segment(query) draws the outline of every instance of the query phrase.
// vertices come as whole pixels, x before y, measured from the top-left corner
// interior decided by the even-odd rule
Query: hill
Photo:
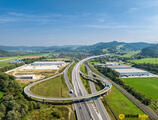
[[[2,50],[0,50],[0,57],[5,57],[11,55],[9,52]]]
[[[142,50],[141,55],[145,56],[146,57],[158,57],[158,44],[154,45],[147,47],[143,49]]]
[[[154,44],[140,42],[136,43],[129,43],[113,41],[114,42],[102,42],[91,45],[73,45],[57,46],[44,47],[42,46],[34,46],[30,47],[24,46],[0,46],[0,49],[8,51],[27,51],[31,52],[33,51],[44,52],[48,51],[59,52],[82,52],[91,54],[95,54],[112,53],[126,53],[130,51],[140,50],[146,47],[153,45]]]
[[[124,53],[135,50],[140,50],[151,45],[152,45],[152,44],[140,42],[136,43],[130,43],[120,42],[115,41],[111,42],[103,43],[104,42],[99,43],[89,46],[82,46],[76,49],[79,51],[86,52],[87,52],[95,54],[108,53]]]

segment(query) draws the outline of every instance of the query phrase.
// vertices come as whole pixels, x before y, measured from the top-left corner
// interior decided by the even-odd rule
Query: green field
[[[95,65],[100,64],[102,63],[98,62],[91,62],[91,64]]]
[[[69,97],[69,91],[65,83],[65,81],[63,75],[59,76],[57,76],[57,77],[46,81],[38,84],[32,87],[31,90],[34,94],[37,94],[41,96],[52,97]]]
[[[149,98],[156,99],[158,99],[158,92],[157,94],[158,90],[158,78],[125,78],[123,79],[125,82],[126,83],[137,90],[138,92],[142,93]]]
[[[18,57],[0,57],[0,60],[10,59],[14,59],[15,58],[16,59]]]
[[[37,56],[48,55],[48,53],[31,53],[33,54],[28,54],[24,55],[25,57],[28,56]],[[22,55],[22,57],[23,57],[23,56]]]
[[[3,92],[0,91],[0,100],[3,96]]]
[[[124,57],[129,58],[139,53],[140,53],[139,49],[138,51],[130,51],[124,55],[120,57]]]
[[[131,60],[128,62],[140,64],[144,63],[157,64],[158,64],[158,58],[142,58],[144,59]]]
[[[84,64],[82,64],[80,68],[81,72],[82,72],[86,74],[87,74],[87,70]]]
[[[9,63],[13,61],[16,59],[27,57],[32,56],[37,56],[48,55],[48,53],[38,53],[36,54],[28,54],[23,56],[19,56],[7,57],[0,57],[0,60],[6,60],[4,61],[0,61],[0,67],[8,66],[12,64]]]
[[[76,61],[75,63],[71,65],[67,73],[69,79],[71,84],[72,84],[72,71],[75,65],[76,65]]]
[[[116,117],[118,118],[119,114],[130,114],[134,115],[139,114],[144,114],[143,111],[142,111],[134,104],[125,96],[117,89],[113,86],[111,92],[107,95],[104,97],[107,105],[108,105]],[[127,119],[130,120],[139,120],[137,119]],[[105,104],[104,101],[103,103]]]

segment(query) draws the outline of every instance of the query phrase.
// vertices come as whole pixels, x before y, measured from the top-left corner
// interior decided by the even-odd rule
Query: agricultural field
[[[16,59],[18,57],[0,57],[0,62],[1,60],[4,61],[2,60],[12,59]]]
[[[142,58],[144,59],[131,60],[128,62],[139,64],[147,63],[154,64],[158,64],[158,58]]]
[[[48,55],[50,53],[31,53],[33,54],[28,54],[24,55],[25,57],[28,56],[39,56]],[[22,57],[23,57],[23,56],[22,55]]]
[[[149,98],[156,99],[158,99],[158,92],[157,94],[158,90],[158,78],[123,78],[123,81],[129,85],[134,88],[139,92],[142,93]]]
[[[2,67],[11,65],[11,62],[17,59],[20,59],[26,57],[40,56],[46,55],[50,55],[47,53],[38,53],[36,54],[28,54],[23,56],[19,56],[7,57],[0,57],[0,67]]]
[[[8,66],[12,63],[9,62],[11,62],[18,58],[19,57],[0,57],[0,67]]]
[[[69,91],[65,83],[64,76],[62,75],[58,76],[57,77],[46,81],[38,84],[32,87],[31,89],[32,93],[42,96],[51,97],[69,97]]]
[[[113,86],[111,91],[108,95],[104,96],[104,98],[102,100],[105,106],[109,106],[107,107],[110,108],[114,114],[117,119],[120,119],[118,118],[119,114],[130,114],[135,115],[140,114],[144,114],[143,111],[142,111],[134,104],[125,96],[116,88]],[[130,120],[138,120],[133,118],[131,119],[127,119]]]
[[[122,57],[129,58],[139,53],[140,53],[139,49],[138,51],[130,51],[126,53],[127,54],[120,56]]]

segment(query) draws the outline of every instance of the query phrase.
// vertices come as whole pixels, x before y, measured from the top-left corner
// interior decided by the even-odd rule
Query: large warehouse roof
[[[114,70],[120,73],[141,73],[148,72],[140,69],[132,68],[130,69],[116,69]]]
[[[63,61],[38,61],[31,64],[34,65],[61,65],[66,63]]]

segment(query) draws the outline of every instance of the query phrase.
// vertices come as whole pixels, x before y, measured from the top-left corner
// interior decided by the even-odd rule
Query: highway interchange
[[[35,100],[39,101],[48,102],[52,103],[58,101],[64,102],[65,101],[72,101],[76,112],[77,118],[79,120],[110,120],[110,117],[107,112],[102,102],[99,97],[107,92],[111,89],[112,85],[108,81],[101,77],[98,77],[96,78],[100,80],[105,83],[103,84],[108,84],[108,87],[106,86],[101,90],[97,92],[96,90],[93,82],[89,82],[90,84],[91,94],[88,94],[88,93],[84,86],[80,77],[81,72],[80,71],[80,66],[86,62],[87,61],[91,59],[104,56],[105,55],[101,55],[97,56],[94,56],[86,58],[78,62],[74,67],[72,71],[72,86],[68,78],[67,73],[67,72],[69,68],[73,63],[72,63],[61,73],[56,75],[49,78],[44,79],[33,83],[29,85],[24,88],[24,93],[29,97]],[[68,98],[60,98],[46,97],[33,94],[30,90],[31,87],[35,85],[45,81],[56,77],[62,74],[64,74],[65,81],[69,91],[73,91],[70,95],[72,96]],[[89,66],[86,66],[88,70],[88,75],[89,79],[93,79],[92,75],[92,71],[90,70]]]

